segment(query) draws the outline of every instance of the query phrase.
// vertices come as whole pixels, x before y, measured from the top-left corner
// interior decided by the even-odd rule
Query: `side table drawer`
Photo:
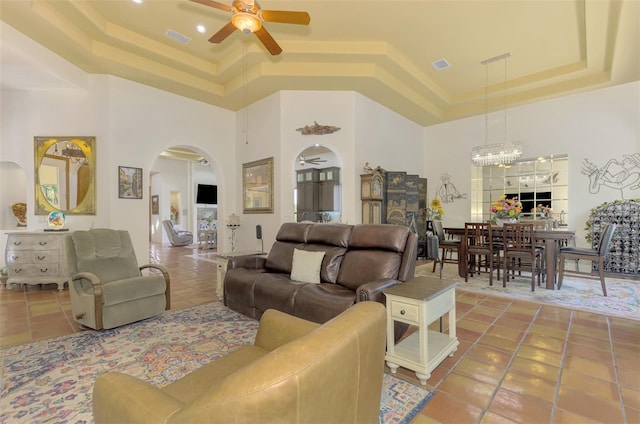
[[[417,324],[419,317],[419,308],[417,305],[408,303],[393,299],[390,302],[389,309],[390,307],[391,318],[399,320],[408,323],[412,323]]]

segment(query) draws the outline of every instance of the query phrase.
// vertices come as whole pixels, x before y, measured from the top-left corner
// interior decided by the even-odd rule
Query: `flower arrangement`
[[[537,214],[543,219],[552,219],[552,208],[548,206],[544,206],[540,203],[536,208],[536,214]]]
[[[491,203],[490,211],[493,215],[493,218],[502,219],[516,218],[516,219],[520,218],[522,211],[522,204],[516,197],[509,199],[506,198],[506,195],[502,195],[499,200]]]
[[[179,210],[178,209],[175,205],[171,205],[170,208],[170,213],[171,217],[170,218],[172,222],[177,223],[179,214]]]
[[[439,198],[435,197],[430,202],[428,210],[428,216],[430,220],[441,220],[445,213],[442,207],[442,203]]]

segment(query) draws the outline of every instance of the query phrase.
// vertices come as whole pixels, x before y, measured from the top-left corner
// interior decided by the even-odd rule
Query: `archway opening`
[[[294,166],[296,184],[294,191],[294,215],[297,222],[309,221],[316,222],[325,222],[340,221],[342,213],[342,187],[341,164],[336,153],[327,147],[316,144],[305,149],[297,156]]]

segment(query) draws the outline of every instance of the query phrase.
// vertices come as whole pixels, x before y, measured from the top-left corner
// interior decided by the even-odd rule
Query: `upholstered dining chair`
[[[163,224],[166,233],[172,246],[184,246],[189,245],[193,243],[193,234],[188,231],[176,230],[174,226],[172,221],[168,220],[163,220]]]
[[[442,271],[444,263],[458,263],[458,260],[460,252],[461,240],[454,240],[446,238],[445,232],[441,221],[433,221],[433,230],[438,238],[439,247],[441,248],[441,254],[434,263],[432,272],[435,272],[436,266],[439,263],[439,270],[440,278],[442,278]],[[453,252],[457,253],[454,260],[453,256]]]
[[[131,239],[128,231],[108,229],[94,229],[87,231],[76,231],[63,237],[63,242],[69,275],[69,291],[74,321],[84,326],[97,330],[108,329],[160,315],[170,308],[170,279],[168,271],[164,266],[155,264],[138,265]]]
[[[592,266],[597,263],[598,271],[604,296],[607,296],[604,269],[604,262],[617,225],[610,223],[605,225],[596,249],[582,248],[571,246],[561,247],[559,251],[559,268],[558,291],[561,287],[563,282],[564,274],[572,275],[591,276],[591,273],[580,272],[577,266],[575,271],[565,270],[565,262],[568,260],[578,260],[583,259],[591,261]]]
[[[504,224],[502,231],[502,246],[504,262],[503,273],[503,287],[506,287],[506,283],[509,279],[509,275],[515,275],[516,270],[520,272],[525,269],[531,272],[531,290],[535,292],[535,279],[537,275],[538,284],[540,284],[542,269],[542,257],[543,247],[537,246],[535,242],[534,227],[534,223],[516,223],[514,224]]]
[[[465,225],[465,231],[462,243],[465,243],[464,249],[467,257],[467,266],[465,270],[465,282],[467,282],[470,274],[472,278],[474,273],[488,272],[490,285],[493,285],[493,276],[494,266],[497,270],[497,278],[500,279],[500,251],[498,246],[494,243],[493,236],[492,227],[490,223],[471,223],[467,222]],[[486,271],[482,271],[483,267]]]

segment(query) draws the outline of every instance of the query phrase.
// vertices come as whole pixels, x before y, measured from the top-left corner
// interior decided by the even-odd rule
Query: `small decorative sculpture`
[[[375,169],[370,166],[369,162],[366,162],[363,168],[363,174],[378,174],[383,175],[385,171],[384,170],[381,166],[377,166]]]
[[[339,127],[326,125],[321,125],[314,121],[314,125],[311,126],[307,125],[301,128],[296,129],[296,131],[300,131],[302,135],[321,135],[330,134],[338,131],[342,128]]]
[[[27,207],[26,203],[15,203],[11,205],[12,215],[16,218],[17,222],[17,227],[27,227],[27,222],[26,215]]]

